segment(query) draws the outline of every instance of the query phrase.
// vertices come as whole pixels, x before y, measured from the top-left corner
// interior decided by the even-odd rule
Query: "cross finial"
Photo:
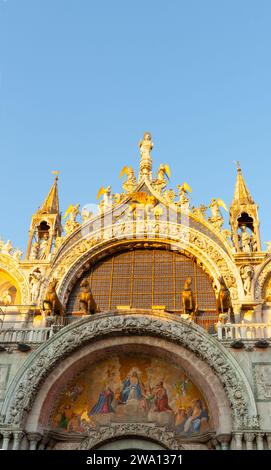
[[[58,177],[58,176],[60,172],[56,170],[54,170],[53,169],[52,174],[56,175],[55,178],[57,181]]]
[[[239,161],[235,161],[236,167],[237,165],[237,170],[240,171],[241,171],[240,161],[239,163]]]

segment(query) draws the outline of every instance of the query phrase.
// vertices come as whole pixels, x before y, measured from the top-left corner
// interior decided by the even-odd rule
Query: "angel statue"
[[[228,212],[227,206],[226,205],[223,200],[218,198],[219,199],[212,198],[211,202],[209,206],[209,207],[211,211],[211,216],[208,220],[213,224],[215,228],[219,229],[222,227],[224,220],[220,210],[219,207],[223,207],[224,210]]]
[[[159,167],[157,175],[157,177],[154,181],[154,186],[156,190],[160,192],[166,187],[167,183],[166,177],[168,180],[171,176],[171,174],[169,166],[166,164],[161,164]]]
[[[80,204],[76,204],[76,205],[71,204],[66,211],[64,215],[64,219],[67,219],[65,224],[64,227],[65,231],[67,235],[71,234],[75,229],[79,227],[79,224],[76,219],[79,213],[79,210]]]
[[[187,196],[188,192],[192,194],[192,190],[188,184],[188,183],[185,182],[181,185],[179,185],[177,186],[178,190],[179,200],[177,204],[180,206],[181,210],[187,210],[189,207],[189,199]]]
[[[193,206],[191,211],[193,215],[197,218],[201,220],[203,220],[205,219],[205,215],[208,208],[203,204],[202,203],[199,207],[195,207]]]
[[[128,193],[129,193],[133,192],[136,187],[137,182],[136,179],[133,168],[131,167],[124,166],[119,176],[120,178],[125,175],[126,175],[127,178],[125,182],[124,180],[123,187],[123,189]]]
[[[2,249],[2,253],[7,254],[11,254],[12,250],[13,250],[13,246],[10,240],[6,240],[8,241],[4,244],[3,243]]]
[[[105,211],[111,207],[112,205],[112,200],[111,187],[109,184],[109,186],[105,188],[104,186],[101,187],[97,195],[97,200],[99,200],[103,195],[103,199],[99,204],[100,211],[101,213]]]
[[[92,211],[88,210],[88,208],[87,207],[83,207],[81,212],[81,216],[82,220],[83,223],[91,219],[93,216],[94,215]]]
[[[23,254],[23,253],[18,247],[15,251],[14,249],[13,256],[13,258],[17,260],[18,261],[19,261],[21,257]]]

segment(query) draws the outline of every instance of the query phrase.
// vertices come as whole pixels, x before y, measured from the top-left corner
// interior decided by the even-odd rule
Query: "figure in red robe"
[[[168,397],[167,392],[164,386],[162,381],[156,385],[156,386],[154,390],[155,404],[155,410],[153,411],[159,412],[168,411],[172,411],[172,410],[168,403]]]

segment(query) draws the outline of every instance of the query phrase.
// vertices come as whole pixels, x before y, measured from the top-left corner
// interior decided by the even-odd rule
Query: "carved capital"
[[[221,445],[222,450],[228,450],[230,442],[231,442],[232,436],[231,434],[221,434],[217,436],[216,436],[218,441],[222,444]]]
[[[250,432],[246,432],[245,434],[244,432],[244,437],[246,444],[247,451],[248,450],[253,450],[253,445],[255,437],[255,433]]]
[[[248,442],[253,442],[255,438],[255,433],[249,432],[245,432],[244,435],[245,441]]]
[[[29,432],[31,433],[27,433],[27,437],[30,442],[38,442],[42,439],[42,435],[39,433],[33,432]]]

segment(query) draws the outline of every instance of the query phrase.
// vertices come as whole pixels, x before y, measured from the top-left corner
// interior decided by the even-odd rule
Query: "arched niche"
[[[7,271],[1,268],[0,269],[0,306],[20,305],[22,302],[20,286],[17,280]]]
[[[232,432],[232,421],[230,405],[222,385],[208,365],[185,348],[161,339],[143,336],[141,337],[119,337],[104,339],[81,349],[62,362],[48,377],[38,393],[26,424],[26,430],[33,432],[53,431],[67,433],[80,432],[85,433],[95,430],[97,426],[113,426],[127,421],[137,425],[144,424],[150,426],[166,427],[181,437],[188,438],[191,434],[198,435],[213,432],[221,434]],[[146,386],[149,377],[146,373],[146,368],[154,375],[153,388],[162,380],[168,398],[162,403],[161,408],[172,408],[172,412],[168,411],[153,412],[146,417],[145,410],[140,414],[140,409],[136,411],[132,408],[132,412],[122,413],[121,407],[126,405],[119,405],[118,417],[104,408],[104,413],[98,413],[101,402],[101,397],[106,387],[106,380],[111,380],[111,376],[106,379],[106,373],[121,372],[115,367],[119,358],[123,358],[120,384],[124,383],[126,377],[132,369],[136,368],[143,373],[142,383]],[[181,415],[177,416],[179,409],[188,409],[191,402],[196,399],[202,400],[203,408],[208,409],[208,422],[198,426],[196,432],[181,431],[180,426]],[[70,426],[70,418],[67,428],[55,425],[54,419],[61,419],[59,411],[74,404],[75,408],[68,408],[71,418],[75,412],[77,406],[86,418],[89,411],[93,425],[88,429],[76,429],[74,425]],[[89,377],[91,384],[83,393],[82,404],[77,403],[76,393],[80,393],[83,378]],[[177,393],[174,389],[175,385],[179,388],[179,395],[180,403],[176,404]],[[93,393],[93,397],[89,399],[85,411],[79,407],[85,406],[86,398]],[[115,384],[110,387],[115,393],[119,390]],[[179,370],[179,381],[175,379]],[[181,387],[188,388],[181,391]],[[172,370],[174,372],[171,380]]]
[[[196,386],[187,369],[180,366],[178,359],[162,352],[160,348],[151,348],[142,343],[139,345],[133,344],[111,347],[108,356],[106,351],[103,358],[82,368],[78,362],[62,390],[54,400],[52,410],[45,415],[50,418],[48,423],[40,421],[42,425],[56,432],[71,433],[87,433],[103,426],[114,426],[122,423],[147,424],[153,426],[165,426],[185,438],[194,435],[206,434],[213,431],[212,408],[208,406],[201,390]]]
[[[212,403],[213,423],[217,432],[226,433],[231,429],[248,429],[257,426],[257,408],[251,388],[243,371],[231,354],[216,340],[198,326],[175,315],[141,311],[133,313],[126,311],[120,314],[111,312],[91,316],[67,326],[40,347],[27,359],[10,384],[2,408],[2,421],[4,425],[24,428],[33,433],[46,426],[43,416],[48,420],[52,405],[63,389],[63,387],[71,377],[70,372],[78,371],[90,364],[91,357],[94,362],[110,356],[114,348],[119,354],[121,347],[126,345],[125,353],[134,352],[131,347],[139,347],[141,352],[157,357],[160,350],[161,357],[177,364],[190,374],[191,379],[202,392],[207,402]],[[153,352],[146,348],[156,348]],[[180,362],[176,363],[175,356]]]

